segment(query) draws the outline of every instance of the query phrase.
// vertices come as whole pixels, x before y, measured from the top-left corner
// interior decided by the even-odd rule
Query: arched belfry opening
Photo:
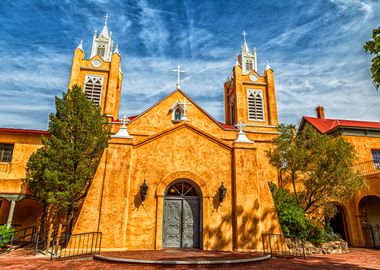
[[[200,188],[193,182],[186,179],[180,179],[171,183],[167,188],[165,192],[164,202],[162,245],[163,248],[201,248],[201,219],[202,199]]]

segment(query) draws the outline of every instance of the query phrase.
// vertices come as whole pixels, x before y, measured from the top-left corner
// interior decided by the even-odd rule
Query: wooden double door
[[[163,222],[162,245],[165,248],[200,248],[200,198],[194,189],[192,192],[182,192],[189,188],[190,184],[177,183],[174,187],[170,187],[168,193],[165,197],[164,208]]]

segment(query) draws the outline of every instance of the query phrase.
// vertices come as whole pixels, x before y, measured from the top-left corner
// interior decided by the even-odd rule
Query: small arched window
[[[179,121],[181,120],[182,116],[182,110],[181,112],[180,108],[177,108],[175,111],[175,115],[174,120]]]

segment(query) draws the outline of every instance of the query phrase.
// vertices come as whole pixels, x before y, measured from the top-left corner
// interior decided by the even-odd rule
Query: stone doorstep
[[[97,260],[109,262],[127,263],[142,264],[155,264],[178,265],[205,265],[228,264],[236,264],[247,263],[258,262],[270,259],[272,255],[266,255],[250,258],[242,259],[210,260],[197,261],[195,260],[156,260],[136,259],[126,258],[114,257],[99,255],[94,255],[94,260]]]

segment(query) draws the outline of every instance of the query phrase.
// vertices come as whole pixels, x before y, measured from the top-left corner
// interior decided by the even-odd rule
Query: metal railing
[[[274,257],[298,257],[305,258],[306,256],[304,245],[304,241],[296,236],[291,236],[279,234],[262,234],[262,240],[263,250],[265,255],[269,254]]]
[[[20,246],[25,244],[32,243],[34,240],[35,235],[36,231],[36,226],[32,226],[21,229],[13,231],[0,235],[0,246],[4,247],[5,245],[5,250],[8,252],[17,246]]]
[[[51,259],[63,259],[83,257],[93,257],[94,254],[100,254],[102,237],[102,232],[87,232],[89,233],[84,233],[68,235],[57,236],[54,238],[50,249]]]
[[[380,161],[378,160],[370,160],[368,161],[367,161],[356,164],[353,166],[355,170],[357,170],[360,174],[364,175],[368,175],[378,173],[380,173]]]
[[[11,169],[11,164],[13,163],[5,162],[0,162],[0,172],[2,172],[9,173]]]

